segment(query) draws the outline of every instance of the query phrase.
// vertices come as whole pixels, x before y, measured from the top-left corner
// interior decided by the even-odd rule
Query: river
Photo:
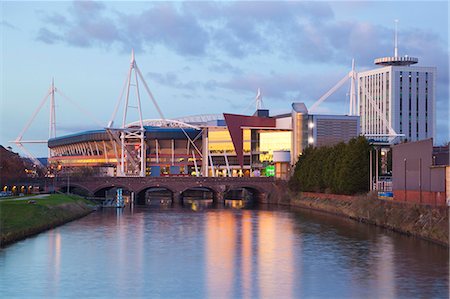
[[[343,218],[306,210],[261,207],[252,209],[212,208],[196,205],[190,206],[127,208],[123,210],[107,209],[93,213],[84,218],[0,249],[0,298],[135,298],[139,297],[156,298],[447,298],[449,285],[448,250],[437,245]]]

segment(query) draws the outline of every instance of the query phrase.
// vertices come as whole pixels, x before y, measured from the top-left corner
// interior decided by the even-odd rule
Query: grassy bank
[[[90,202],[81,197],[71,195],[53,194],[52,195],[21,198],[4,199],[0,201],[0,246],[4,246],[11,243],[46,230],[60,225],[86,215],[93,210]],[[34,200],[34,204],[29,202]]]
[[[374,196],[357,196],[350,200],[346,199],[331,198],[315,197],[310,194],[306,197],[299,193],[291,197],[290,205],[322,211],[351,218],[358,221],[372,224],[402,233],[423,238],[445,246],[449,246],[449,216],[447,207],[434,207],[402,203],[384,200],[380,200]]]

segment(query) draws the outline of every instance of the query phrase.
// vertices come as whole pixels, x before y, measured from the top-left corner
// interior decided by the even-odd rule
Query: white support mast
[[[313,104],[309,110],[313,111],[323,102],[329,97],[342,87],[350,79],[350,96],[349,115],[358,115],[358,100],[356,95],[356,91],[357,73],[355,69],[355,62],[353,58],[352,63],[352,67],[351,71],[344,76],[340,81],[323,95]]]
[[[227,153],[226,155],[226,150],[223,151],[225,159],[225,160],[227,171],[229,177],[232,177],[231,169],[230,168]]]
[[[263,109],[263,105],[261,89],[259,87],[257,90],[257,93],[255,97],[245,109],[244,111],[243,109],[244,114],[246,112],[253,107],[254,104],[257,111],[258,110]]]
[[[24,152],[26,156],[33,161],[34,164],[41,167],[45,166],[29,151],[25,148],[24,143],[30,143],[47,144],[47,140],[22,140],[24,135],[30,127],[37,115],[41,110],[47,101],[50,96],[51,98],[50,102],[49,121],[49,138],[53,138],[56,134],[55,109],[55,98],[54,96],[55,92],[54,81],[52,78],[52,82],[50,88],[29,120],[23,129],[14,141],[10,141],[13,143]],[[48,151],[49,158],[50,156],[50,148]]]
[[[78,109],[102,127],[103,125],[89,113],[76,104],[76,103],[63,94],[59,89],[55,87],[54,80],[52,77],[51,86],[30,118],[23,129],[15,140],[10,142],[15,144],[18,147],[32,160],[34,164],[39,166],[44,167],[40,161],[28,150],[25,148],[24,144],[48,144],[48,140],[23,140],[24,136],[45,104],[50,98],[49,115],[49,126],[48,130],[49,134],[48,138],[51,139],[56,137],[56,103],[55,94],[57,93],[72,104]],[[50,158],[52,154],[50,149],[48,149],[48,158]]]
[[[54,78],[52,78],[51,88],[50,92],[51,98],[50,103],[50,107],[49,126],[49,139],[55,138],[56,136],[56,123],[55,104],[55,92],[56,90],[54,84]]]
[[[257,94],[255,98],[256,106],[256,110],[258,110],[262,109],[262,96],[260,88],[257,89]]]
[[[356,60],[352,59],[352,69],[349,75],[350,79],[350,108],[349,115],[359,115],[358,111],[357,106],[359,106],[357,102],[356,90],[357,74],[355,70],[355,61]]]
[[[152,94],[136,62],[134,51],[132,49],[130,65],[122,91],[110,120],[106,129],[111,135],[119,134],[121,139],[115,138],[119,140],[121,148],[120,158],[117,167],[117,172],[119,176],[139,176],[144,177],[146,174],[146,157],[147,145],[145,141],[145,131],[142,113],[141,96],[138,83],[142,83],[148,95],[162,120],[165,121],[165,118],[162,112]],[[131,108],[137,108],[138,119],[137,126],[127,126],[127,117]],[[113,128],[114,121],[122,101],[125,94],[125,100],[123,108],[122,123],[120,128]],[[134,85],[136,100],[135,102],[136,106],[131,106],[130,92],[132,89]]]

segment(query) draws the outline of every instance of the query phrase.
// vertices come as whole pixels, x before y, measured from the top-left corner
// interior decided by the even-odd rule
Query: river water
[[[445,298],[449,296],[448,251],[440,246],[367,225],[329,215],[311,211],[279,208],[236,209],[230,208],[210,208],[195,205],[191,206],[126,208],[122,211],[113,209],[96,212],[84,218],[17,243],[0,250],[0,298],[7,298],[206,298]]]

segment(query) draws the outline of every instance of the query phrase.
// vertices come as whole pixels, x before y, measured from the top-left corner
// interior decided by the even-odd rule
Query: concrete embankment
[[[316,210],[333,214],[353,219],[362,222],[375,225],[405,234],[422,238],[445,246],[449,246],[449,212],[447,207],[435,207],[401,202],[397,202],[390,200],[380,200],[374,195],[370,195],[350,196],[307,192],[295,193],[290,192],[284,184],[282,184],[274,189],[279,192],[275,197],[272,193],[267,203],[272,204],[279,204]]]
[[[0,248],[9,244],[58,226],[82,217],[88,214],[94,210],[93,206],[86,200],[77,196],[70,196],[58,194],[53,195],[1,200],[0,203]]]

